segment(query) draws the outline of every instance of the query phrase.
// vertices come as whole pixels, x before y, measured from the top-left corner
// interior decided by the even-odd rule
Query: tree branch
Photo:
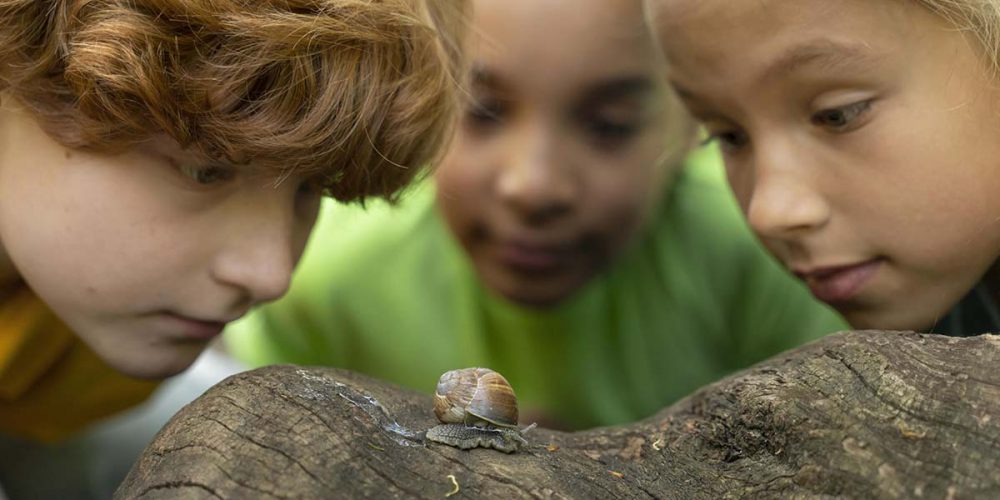
[[[118,491],[118,498],[324,498],[328,497],[497,498],[720,498],[809,495],[894,498],[914,497],[937,498],[1000,497],[1000,336],[987,335],[965,339],[901,332],[860,331],[837,334],[773,358],[710,386],[639,423],[572,433],[536,429],[527,434],[531,446],[512,455],[485,449],[465,451],[422,441],[420,433],[435,424],[430,397],[340,369],[275,366],[242,373],[225,380],[178,413],[149,446]]]

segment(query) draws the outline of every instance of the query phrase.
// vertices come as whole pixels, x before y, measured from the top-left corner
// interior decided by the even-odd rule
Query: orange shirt
[[[33,292],[24,287],[0,304],[0,433],[49,442],[60,440],[91,423],[144,401],[160,382],[133,379],[121,374],[106,364],[64,324],[47,307]]]

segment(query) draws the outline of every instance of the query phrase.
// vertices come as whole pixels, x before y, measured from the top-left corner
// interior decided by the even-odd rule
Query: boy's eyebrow
[[[653,81],[650,77],[643,75],[634,75],[619,77],[608,81],[604,81],[588,89],[583,100],[588,102],[611,101],[623,97],[645,94],[653,90],[655,85]]]
[[[587,89],[583,100],[588,102],[601,101],[607,101],[626,96],[641,94],[651,91],[654,87],[653,79],[645,75],[630,75],[603,81]],[[509,88],[507,82],[499,75],[482,66],[474,66],[471,71],[471,85],[494,90],[503,90]]]
[[[778,75],[791,73],[810,65],[820,65],[827,69],[835,69],[856,65],[869,66],[875,64],[882,58],[873,54],[870,46],[866,44],[838,42],[827,39],[820,39],[811,41],[789,48],[780,55],[761,72],[758,81],[762,81]]]
[[[847,67],[858,68],[863,68],[877,65],[883,58],[880,54],[872,54],[872,48],[868,44],[838,42],[827,39],[820,39],[803,43],[792,47],[786,50],[777,57],[761,71],[754,81],[762,82],[780,75],[794,72],[804,67],[812,65],[820,65],[826,69],[842,69]],[[700,102],[698,94],[681,84],[671,77],[670,83],[679,97],[688,102]]]
[[[810,65],[820,65],[825,69],[864,68],[876,66],[884,58],[881,54],[873,53],[871,46],[867,44],[838,42],[827,39],[817,39],[794,46],[784,51],[761,71],[754,81],[763,82],[780,75],[791,73]],[[698,93],[682,84],[675,78],[670,78],[669,83],[679,97],[689,105],[697,105],[703,102]]]

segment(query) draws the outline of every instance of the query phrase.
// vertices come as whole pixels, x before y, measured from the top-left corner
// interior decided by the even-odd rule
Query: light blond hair
[[[252,162],[282,175],[294,171],[319,177],[333,196],[344,201],[373,195],[391,197],[442,151],[456,110],[458,79],[462,73],[460,46],[465,19],[465,0],[0,0],[0,90],[26,105],[49,134],[68,147],[114,152],[129,148],[155,134],[165,133],[182,145],[214,159],[237,164]]]
[[[687,157],[698,144],[699,132],[698,125],[672,87],[667,85],[664,91],[665,95],[666,116],[668,132],[664,140],[664,150],[660,158],[661,162],[668,165],[678,165]],[[656,49],[655,53],[659,63],[666,69],[669,65],[665,54],[661,45],[657,42],[659,34],[651,0],[641,0],[644,29],[648,30],[649,35]]]
[[[968,36],[982,50],[992,75],[1000,75],[1000,0],[916,0],[916,3],[924,7],[943,18]]]

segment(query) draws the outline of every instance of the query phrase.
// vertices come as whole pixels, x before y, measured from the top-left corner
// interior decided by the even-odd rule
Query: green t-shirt
[[[535,416],[576,428],[622,423],[645,417],[700,387],[782,351],[847,327],[840,317],[818,302],[761,249],[747,228],[714,158],[693,162],[682,171],[640,239],[607,270],[559,307],[543,311],[521,308],[484,289],[470,263],[435,208],[433,186],[429,182],[415,188],[398,208],[376,203],[364,210],[355,206],[327,204],[286,297],[253,313],[227,330],[227,342],[236,357],[254,366],[275,363],[338,366],[432,393],[439,375],[450,369],[473,366],[493,367],[510,381],[518,396],[522,417]]]

